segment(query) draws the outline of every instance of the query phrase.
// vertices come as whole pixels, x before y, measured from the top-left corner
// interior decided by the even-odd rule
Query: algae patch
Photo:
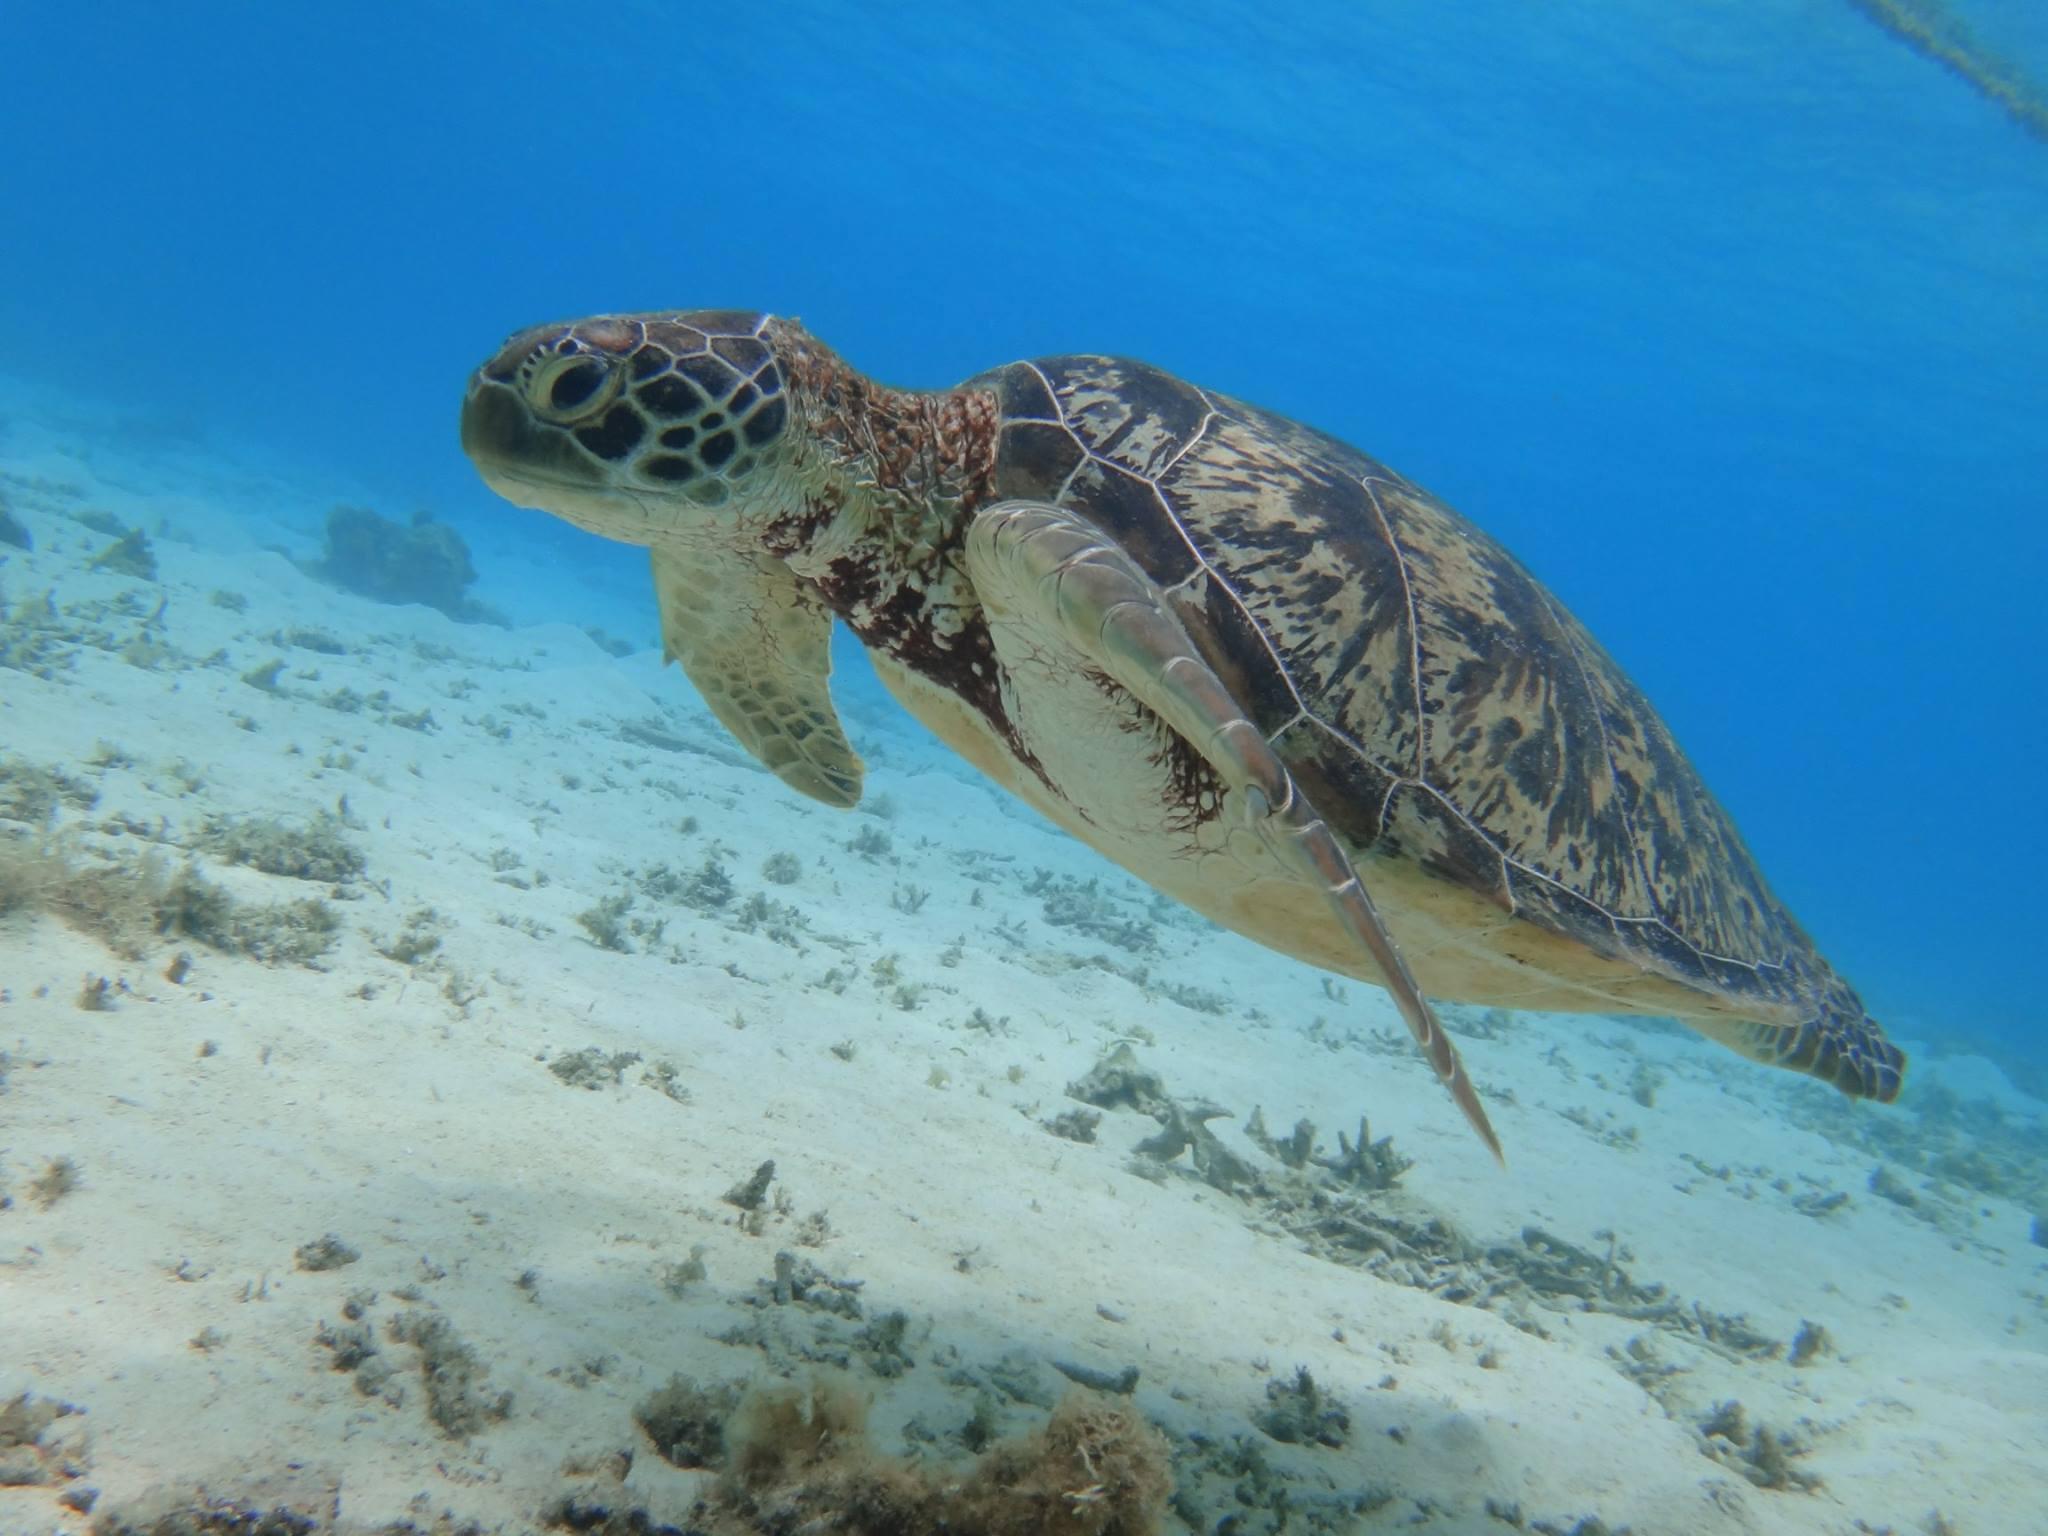
[[[345,835],[344,822],[334,813],[320,812],[298,826],[273,818],[218,818],[208,823],[198,840],[200,848],[230,864],[246,866],[267,874],[339,886],[362,876],[367,860],[359,847]]]

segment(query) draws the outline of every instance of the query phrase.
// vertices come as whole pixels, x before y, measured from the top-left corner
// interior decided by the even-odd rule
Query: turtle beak
[[[595,478],[588,460],[578,453],[569,434],[536,420],[514,385],[498,381],[487,367],[472,376],[461,412],[461,445],[491,489],[518,505],[536,506],[541,486],[592,487]]]
[[[532,434],[530,415],[508,387],[488,377],[481,369],[470,380],[461,415],[461,441],[464,452],[480,463],[516,455],[522,445],[530,445]]]
[[[472,376],[461,414],[461,444],[489,489],[515,506],[551,514],[600,537],[643,547],[666,526],[646,498],[622,491],[609,479],[605,469],[580,450],[570,432],[535,417],[516,384],[501,383],[489,366]]]

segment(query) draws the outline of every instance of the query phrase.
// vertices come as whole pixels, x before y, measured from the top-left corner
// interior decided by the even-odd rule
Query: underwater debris
[[[622,1085],[625,1070],[643,1060],[641,1053],[628,1051],[608,1053],[595,1045],[558,1056],[547,1069],[566,1085],[592,1091]]]
[[[1282,1443],[1341,1448],[1349,1438],[1351,1419],[1346,1407],[1317,1384],[1307,1366],[1299,1366],[1293,1379],[1268,1382],[1266,1389],[1267,1405],[1251,1414],[1253,1424],[1271,1438]]]
[[[886,1379],[897,1377],[913,1367],[915,1363],[906,1346],[910,1323],[909,1314],[899,1309],[893,1309],[875,1317],[853,1335],[854,1348],[866,1357],[870,1370]]]
[[[1101,1112],[1088,1109],[1071,1109],[1040,1122],[1042,1127],[1057,1137],[1082,1144],[1093,1144],[1096,1139],[1096,1132],[1102,1118]]]
[[[1832,1337],[1824,1326],[1802,1319],[1787,1354],[1788,1363],[1795,1367],[1802,1367],[1834,1352]]]
[[[1330,1158],[1310,1156],[1314,1165],[1330,1172],[1337,1184],[1345,1188],[1384,1191],[1393,1189],[1406,1171],[1413,1167],[1413,1159],[1393,1151],[1391,1135],[1374,1142],[1370,1136],[1368,1119],[1361,1115],[1355,1144],[1339,1131],[1339,1155]],[[1296,1137],[1307,1122],[1300,1122],[1296,1129]],[[1309,1128],[1312,1140],[1313,1126]]]
[[[894,1308],[870,1315],[861,1300],[865,1281],[834,1276],[784,1249],[775,1255],[773,1274],[756,1282],[751,1294],[739,1298],[754,1312],[747,1320],[717,1336],[721,1343],[760,1349],[777,1375],[787,1375],[798,1361],[850,1371],[861,1365],[883,1379],[899,1376],[916,1365],[910,1350],[912,1321],[908,1313]]]
[[[1049,1412],[1057,1403],[1059,1393],[1045,1380],[1036,1356],[1020,1351],[1014,1351],[984,1368],[981,1374],[989,1386],[1011,1400]]]
[[[1314,1149],[1315,1126],[1305,1118],[1299,1119],[1285,1142],[1274,1139],[1267,1128],[1261,1107],[1256,1106],[1243,1129],[1246,1136],[1254,1145],[1289,1169],[1300,1170],[1306,1167]]]
[[[336,1233],[329,1232],[320,1238],[301,1245],[294,1252],[294,1264],[297,1269],[310,1272],[320,1272],[336,1269],[357,1262],[361,1256],[360,1250],[349,1244]]]
[[[478,577],[465,542],[457,531],[421,512],[409,527],[400,525],[366,508],[338,504],[328,514],[322,558],[311,566],[312,573],[346,590],[388,604],[424,604],[462,621],[479,621],[489,615],[466,595]]]
[[[756,1283],[757,1301],[762,1297],[778,1306],[794,1304],[858,1321],[863,1315],[859,1295],[865,1284],[862,1280],[834,1278],[808,1260],[800,1260],[788,1250],[780,1250],[775,1254],[773,1276]]]
[[[1087,1366],[1055,1358],[1048,1361],[1052,1368],[1073,1382],[1094,1391],[1112,1395],[1129,1397],[1134,1393],[1141,1376],[1139,1368],[1133,1365],[1115,1371]]]
[[[760,1163],[750,1176],[731,1187],[720,1197],[723,1202],[749,1212],[757,1211],[766,1199],[768,1190],[775,1177],[775,1163],[772,1158]]]
[[[1121,1043],[1082,1077],[1068,1084],[1065,1090],[1069,1096],[1102,1109],[1128,1107],[1147,1114],[1155,1114],[1171,1104],[1159,1074],[1141,1066],[1128,1043]]]
[[[1185,1106],[1171,1100],[1154,1113],[1163,1126],[1160,1132],[1136,1145],[1135,1152],[1167,1164],[1188,1150],[1195,1170],[1210,1186],[1227,1191],[1254,1183],[1256,1176],[1250,1165],[1227,1148],[1205,1124],[1210,1120],[1229,1117],[1231,1111],[1208,1102]]]
[[[1845,1191],[1821,1191],[1815,1190],[1796,1196],[1792,1202],[1793,1209],[1799,1213],[1815,1219],[1820,1219],[1851,1205],[1851,1196]]]
[[[1376,1484],[1340,1489],[1323,1474],[1274,1467],[1262,1443],[1249,1434],[1221,1438],[1197,1434],[1174,1437],[1173,1475],[1177,1486],[1170,1507],[1193,1532],[1230,1532],[1235,1536],[1290,1536],[1342,1536],[1361,1529],[1360,1521],[1396,1502],[1395,1490]],[[1570,1536],[1594,1536],[1590,1529]]]

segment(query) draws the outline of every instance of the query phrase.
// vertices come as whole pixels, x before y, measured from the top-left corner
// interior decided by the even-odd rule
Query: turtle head
[[[773,515],[787,496],[791,406],[784,366],[774,349],[770,316],[742,311],[682,311],[600,317],[533,328],[515,335],[471,378],[462,413],[462,445],[492,489],[517,504],[548,511],[602,536],[640,545],[754,512]]]

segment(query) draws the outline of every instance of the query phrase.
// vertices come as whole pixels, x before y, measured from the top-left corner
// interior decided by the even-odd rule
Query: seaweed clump
[[[361,849],[344,835],[342,820],[331,813],[320,812],[299,828],[268,817],[210,822],[202,837],[203,847],[231,864],[244,865],[267,874],[339,886],[361,876],[367,864]]]
[[[634,1410],[634,1419],[653,1444],[657,1454],[672,1465],[686,1469],[716,1468],[724,1462],[726,1449],[725,1425],[742,1398],[735,1384],[705,1389],[678,1372],[662,1387],[644,1399]]]
[[[313,569],[315,574],[351,592],[388,604],[424,604],[459,620],[478,621],[489,615],[466,594],[478,577],[465,542],[457,531],[422,512],[406,527],[365,508],[343,505],[332,508],[326,523],[324,553]]]
[[[597,1046],[562,1054],[549,1064],[549,1071],[566,1085],[593,1091],[622,1084],[625,1070],[643,1059],[639,1052],[607,1053]]]
[[[98,801],[98,790],[88,781],[54,768],[16,756],[0,758],[0,818],[42,827],[53,819],[61,803],[89,811]]]
[[[84,1466],[76,1436],[50,1434],[60,1420],[82,1414],[84,1410],[72,1404],[23,1392],[9,1401],[0,1402],[0,1468],[7,1470],[0,1486],[23,1487],[54,1484],[82,1475]]]
[[[1806,1454],[1806,1448],[1792,1436],[1750,1422],[1742,1403],[1731,1400],[1717,1404],[1710,1416],[1697,1426],[1702,1453],[1741,1474],[1757,1487],[1773,1491],[1814,1492],[1822,1486],[1822,1479],[1793,1465],[1793,1459]]]
[[[417,1347],[426,1388],[428,1417],[446,1439],[464,1439],[509,1416],[513,1396],[508,1390],[492,1394],[483,1387],[490,1370],[471,1346],[461,1340],[445,1316],[410,1310],[391,1317],[385,1330],[393,1343],[409,1343]]]
[[[176,868],[154,851],[104,862],[83,862],[74,842],[61,838],[0,838],[0,914],[44,911],[99,939],[124,958],[140,960],[153,940],[195,940],[223,953],[246,955],[270,964],[295,963],[313,968],[336,942],[342,922],[328,901],[309,899],[259,905],[239,901],[189,863]]]
[[[89,569],[110,571],[142,580],[156,580],[158,571],[154,552],[145,533],[138,528],[125,531],[114,543],[94,557],[89,563]]]
[[[1171,1490],[1169,1449],[1164,1437],[1126,1402],[1078,1392],[1064,1400],[1040,1430],[990,1447],[964,1476],[931,1473],[874,1452],[865,1440],[865,1401],[844,1386],[819,1382],[808,1393],[786,1386],[757,1392],[745,1401],[726,1430],[732,1446],[725,1473],[694,1515],[713,1534],[827,1528],[854,1536],[1051,1536],[1140,1536],[1157,1530]]]

